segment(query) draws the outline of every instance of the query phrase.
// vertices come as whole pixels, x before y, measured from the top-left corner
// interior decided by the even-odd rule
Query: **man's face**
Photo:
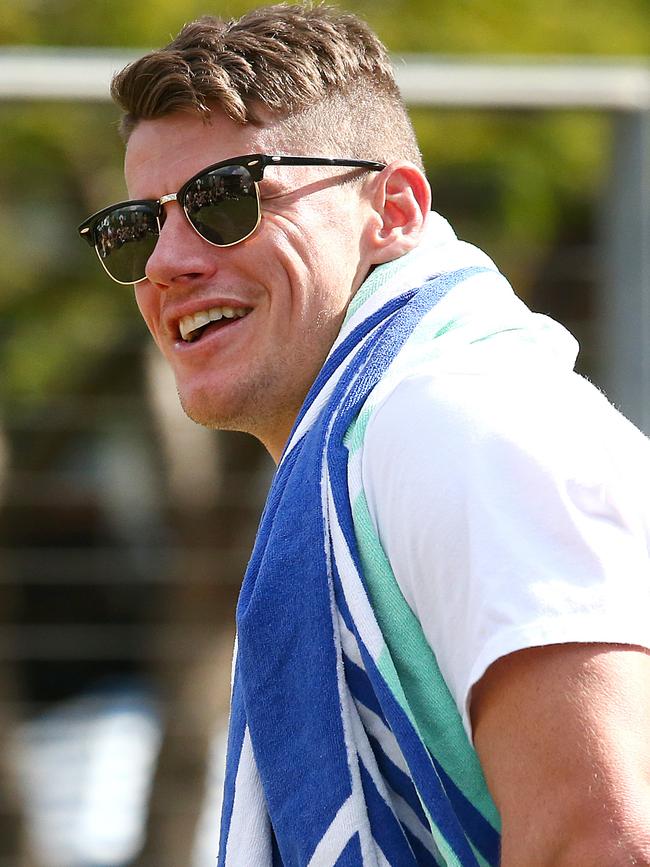
[[[135,285],[137,304],[158,346],[173,367],[181,401],[187,414],[202,425],[252,432],[278,457],[297,413],[338,332],[348,304],[371,266],[361,237],[370,206],[363,195],[363,183],[342,183],[341,175],[331,168],[275,166],[268,168],[260,185],[262,221],[254,235],[233,247],[217,248],[194,232],[176,201],[165,205],[166,218],[155,249],[147,264],[147,279]],[[209,126],[195,116],[179,114],[160,119],[140,122],[131,136],[126,153],[125,171],[130,197],[153,199],[176,192],[185,180],[208,165],[230,157],[258,152],[275,153],[298,152],[282,150],[281,126],[258,127],[238,125],[216,111]],[[182,340],[179,322],[185,317],[218,308],[227,315],[192,342]],[[305,147],[301,154],[331,156],[316,148]],[[228,307],[237,315],[230,319]]]

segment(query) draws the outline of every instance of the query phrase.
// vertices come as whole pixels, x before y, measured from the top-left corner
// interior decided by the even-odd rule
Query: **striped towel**
[[[346,435],[368,398],[420,324],[450,289],[469,279],[504,280],[493,270],[480,264],[436,274],[411,287],[408,267],[369,299],[360,290],[340,335],[306,400],[272,484],[236,612],[238,629],[219,856],[219,867],[365,865],[498,865],[499,836],[495,826],[453,781],[422,734],[391,672],[390,653],[369,598],[350,501]]]

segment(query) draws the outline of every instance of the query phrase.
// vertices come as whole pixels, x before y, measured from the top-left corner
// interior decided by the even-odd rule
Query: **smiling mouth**
[[[221,329],[235,321],[244,317],[251,312],[251,308],[222,306],[196,312],[184,317],[179,320],[179,331],[182,341],[188,343],[197,341],[204,335],[207,330],[214,330]]]

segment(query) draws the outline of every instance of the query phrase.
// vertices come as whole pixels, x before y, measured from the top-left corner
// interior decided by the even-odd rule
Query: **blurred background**
[[[206,13],[234,16],[260,4],[199,0],[3,0],[0,29],[0,867],[206,867],[215,863],[234,604],[273,467],[266,453],[249,436],[207,432],[183,418],[170,377],[151,349],[128,288],[111,283],[75,230],[82,217],[124,195],[116,110],[105,98],[51,95],[22,89],[26,69],[50,65],[55,82],[62,58],[106,65],[116,53],[127,59],[168,42],[184,22]],[[564,322],[583,344],[578,369],[600,385],[644,430],[650,431],[650,202],[650,1],[596,0],[584,4],[555,0],[387,0],[350,2],[344,6],[366,18],[392,50],[418,132],[437,208],[463,237],[487,250],[529,305]]]

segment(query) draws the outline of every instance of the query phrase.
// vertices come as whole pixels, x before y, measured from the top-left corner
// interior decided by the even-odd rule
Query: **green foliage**
[[[650,48],[650,11],[647,0],[623,0],[615,5],[607,0],[592,0],[588,3],[568,3],[564,0],[486,0],[444,0],[434,4],[427,0],[386,0],[381,5],[365,0],[355,5],[394,50],[410,50],[441,53],[496,54],[646,54]]]
[[[588,201],[596,209],[606,167],[607,118],[588,113],[464,112],[417,110],[412,115],[423,150],[427,172],[433,188],[434,208],[449,218],[460,236],[477,244],[487,251],[510,276],[521,294],[526,295],[527,283],[534,275],[534,264],[547,254],[570,210],[570,204],[578,200]]]
[[[5,169],[0,178],[0,195],[4,204],[0,216],[0,258],[3,274],[0,312],[4,339],[0,343],[0,361],[4,374],[0,382],[3,399],[43,400],[53,393],[65,393],[90,375],[94,363],[112,350],[137,320],[133,315],[130,289],[119,290],[99,273],[92,251],[76,237],[76,224],[99,203],[122,196],[121,147],[115,129],[116,112],[113,107],[44,103],[24,104],[6,104],[0,108],[0,124],[5,132],[0,141],[0,160]]]
[[[16,103],[0,105],[0,197],[0,259],[3,278],[1,286],[0,397],[32,402],[82,387],[119,342],[142,332],[129,289],[113,286],[98,267],[91,250],[76,237],[76,226],[82,218],[105,203],[123,197],[122,150],[116,131],[117,111],[107,104]],[[607,119],[589,114],[460,112],[417,109],[413,114],[434,191],[435,206],[450,218],[462,236],[488,249],[525,293],[535,267],[575,212],[596,207],[607,155]],[[647,0],[592,0],[588,3],[522,0],[385,0],[381,3],[353,0],[344,5],[367,19],[395,54],[415,52],[476,55],[519,54],[558,54],[585,55],[646,54],[650,48],[650,6]],[[254,7],[255,3],[232,0],[218,5],[195,0],[4,0],[0,26],[0,41],[6,45],[79,46],[147,49],[168,42],[184,22],[207,12],[232,17]]]
[[[440,53],[591,54],[646,54],[650,49],[650,7],[647,0],[620,0],[615,5],[608,0],[592,0],[588,3],[568,3],[564,0],[464,0],[440,0],[435,4],[428,0],[351,0],[340,5],[365,17],[393,51],[419,51]],[[0,32],[0,42],[6,44],[146,46],[157,46],[172,37],[183,23],[202,14],[236,16],[260,4],[239,0],[231,0],[218,4],[195,0],[93,0],[4,0]]]

